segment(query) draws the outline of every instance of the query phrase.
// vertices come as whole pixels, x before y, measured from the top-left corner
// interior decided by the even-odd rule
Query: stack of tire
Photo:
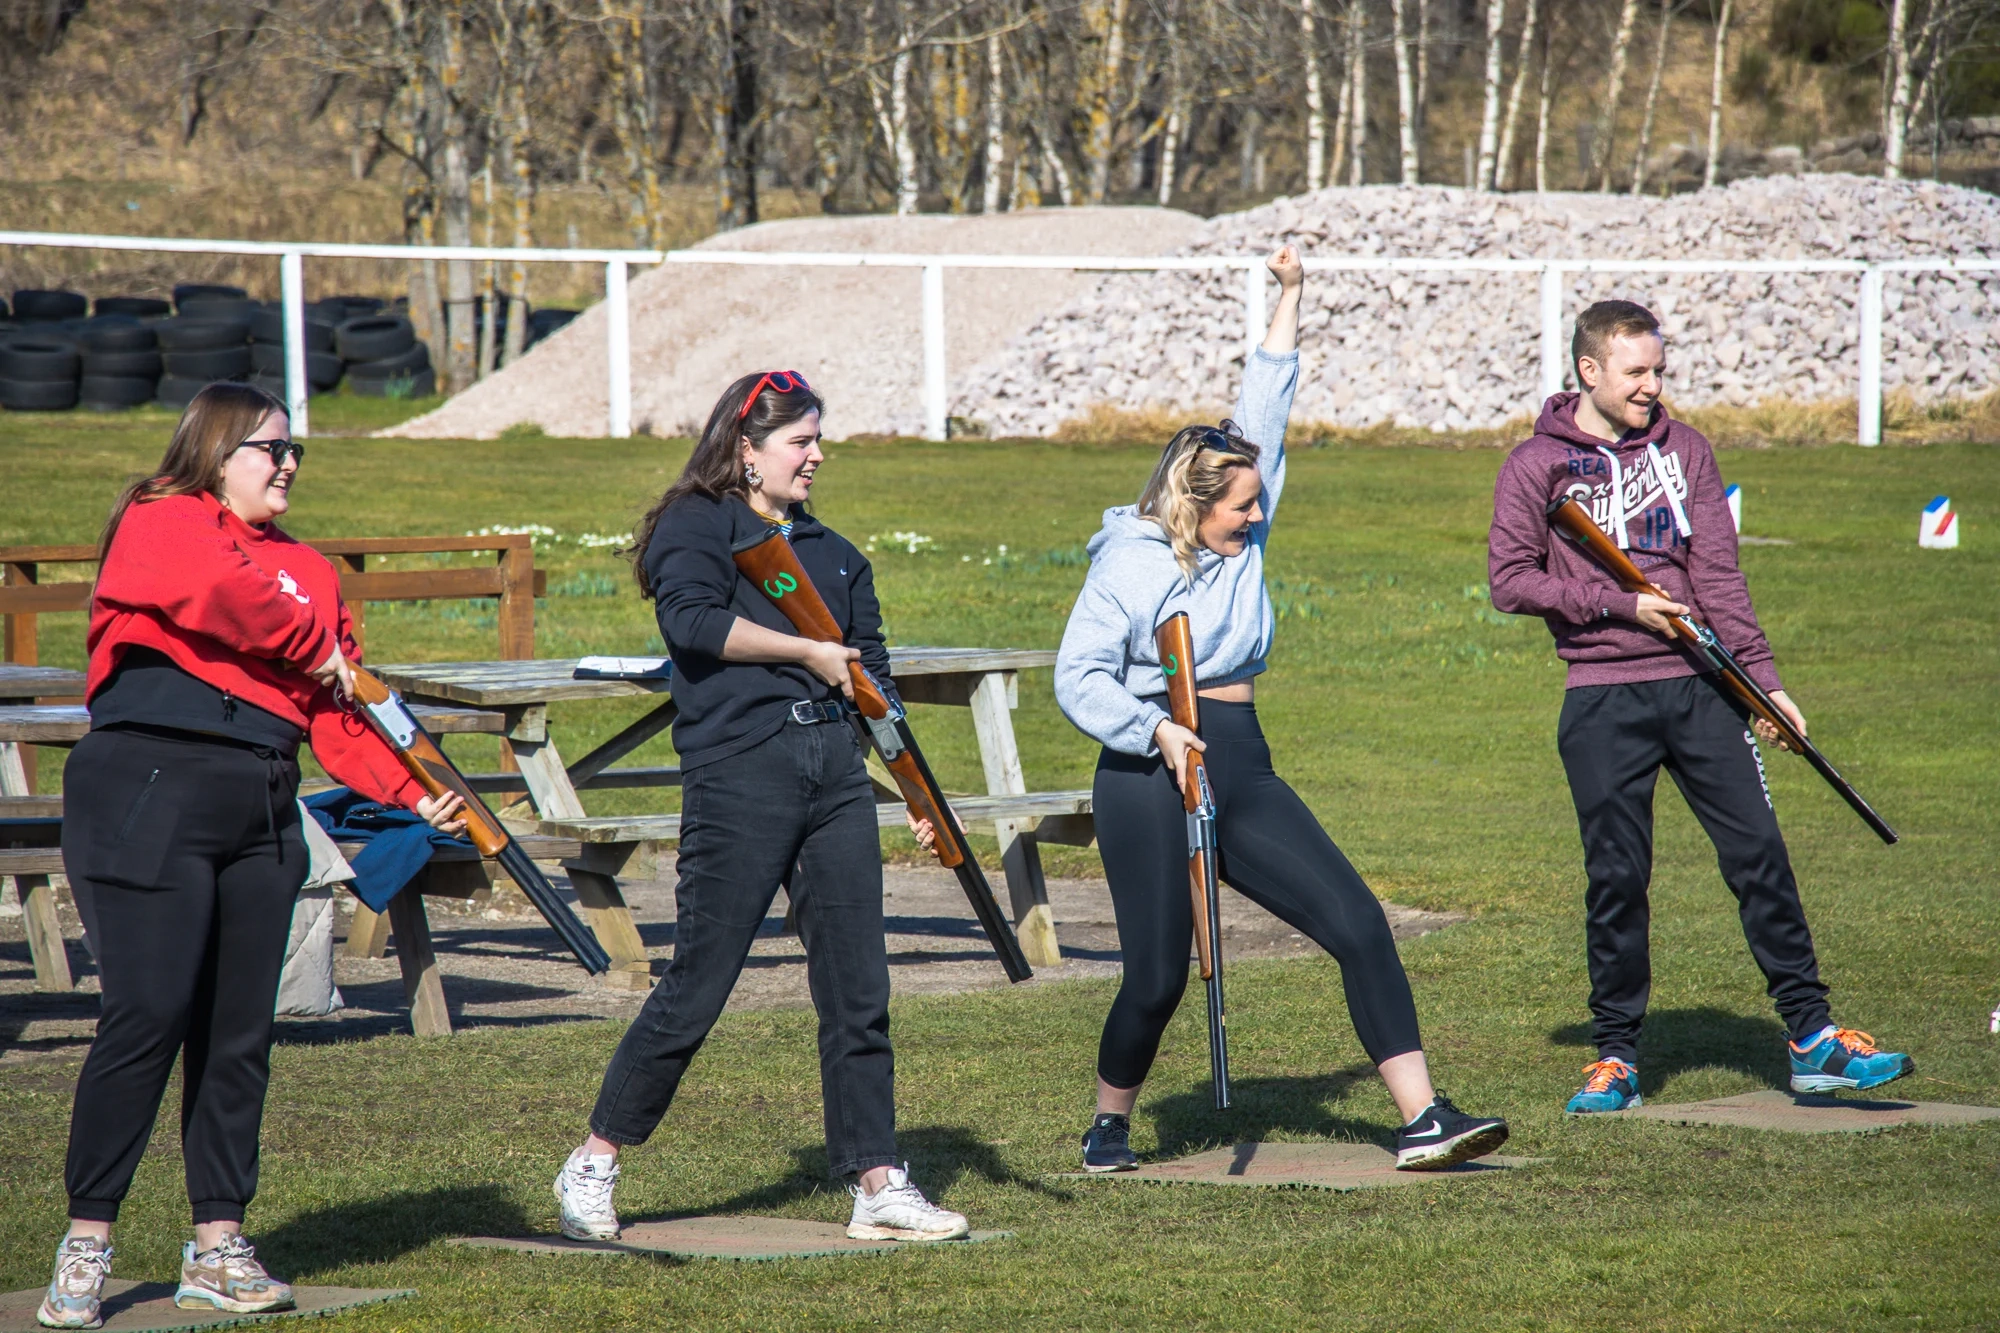
[[[168,312],[168,302],[151,298],[99,298],[95,318],[79,323],[74,330],[80,353],[79,399],[84,408],[96,411],[119,411],[153,402],[163,370],[156,325]]]
[[[408,317],[392,309],[346,319],[334,332],[334,345],[344,365],[345,378],[351,391],[364,396],[400,398],[428,397],[436,393],[435,374],[427,345],[417,338]]]
[[[248,382],[284,400],[286,392],[284,313],[282,303],[273,303],[253,311],[250,320],[252,372]],[[330,312],[324,302],[306,308],[303,332],[306,351],[305,370],[309,393],[316,394],[338,386],[345,367],[335,349],[335,331],[345,312]]]
[[[0,407],[17,411],[73,409],[78,400],[80,356],[68,324],[81,319],[88,311],[88,299],[75,292],[26,289],[14,291],[9,326],[0,336]]]
[[[154,325],[165,371],[158,383],[155,402],[173,409],[184,409],[201,389],[214,381],[249,381],[253,367],[250,345],[251,320],[258,307],[242,288],[212,284],[178,284],[173,291],[176,314]]]

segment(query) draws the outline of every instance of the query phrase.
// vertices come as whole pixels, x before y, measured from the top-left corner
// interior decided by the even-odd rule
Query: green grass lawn
[[[1497,451],[1334,448],[1296,451],[1269,562],[1281,629],[1259,706],[1280,766],[1382,895],[1475,919],[1404,947],[1439,1082],[1465,1106],[1508,1114],[1532,1171],[1351,1195],[1060,1182],[1089,1109],[1096,1034],[1113,989],[1103,982],[897,1004],[903,1146],[934,1195],[1015,1238],[975,1248],[749,1265],[561,1260],[458,1251],[441,1238],[549,1228],[548,1177],[579,1133],[619,1028],[608,1023],[278,1050],[252,1231],[276,1269],[306,1283],[418,1287],[419,1299],[344,1316],[343,1328],[916,1327],[1503,1329],[1982,1328],[2000,1319],[2000,1127],[1822,1137],[1565,1120],[1558,1112],[1586,1058],[1580,850],[1553,743],[1562,676],[1540,623],[1497,616],[1484,599],[1484,536]],[[1744,486],[1746,531],[1795,544],[1746,547],[1743,560],[1786,681],[1830,756],[1905,836],[1883,848],[1802,762],[1774,754],[1771,775],[1840,1018],[1917,1054],[1912,1097],[2000,1103],[2000,1045],[1984,1021],[2000,994],[1996,597],[2000,454],[1985,446],[1728,452],[1724,476]],[[833,445],[818,511],[859,542],[872,537],[892,642],[1053,647],[1083,572],[1080,552],[1103,506],[1131,499],[1148,471],[1150,450],[1042,444]],[[430,443],[316,440],[288,527],[299,535],[437,534],[536,522],[552,589],[537,621],[541,653],[644,652],[657,633],[617,560],[575,538],[626,532],[687,447],[647,440]],[[1209,1110],[1200,1006],[1183,1006],[1139,1110],[1137,1145],[1166,1154],[1256,1137],[1387,1140],[1396,1116],[1351,1032],[1332,962],[1244,962],[1230,973],[1236,1110]],[[840,1220],[847,1201],[825,1183],[810,1013],[776,1011],[725,1019],[658,1138],[626,1157],[625,1215],[736,1209]],[[1641,1069],[1649,1101],[1688,1100],[1780,1084],[1782,1041],[1705,839],[1663,782],[1655,882],[1655,1000]],[[53,417],[0,422],[0,544],[89,540],[117,481],[157,457],[168,423]],[[60,1168],[73,1066],[35,1065],[0,1074],[0,1288],[41,1284],[62,1217]],[[170,1111],[143,1167],[120,1234],[120,1276],[166,1278],[186,1217]],[[444,604],[370,608],[370,656],[378,660],[490,656],[490,611]],[[1017,725],[1031,788],[1087,785],[1094,749],[1060,718],[1044,671],[1023,678]],[[917,724],[948,787],[982,785],[964,710],[923,709]],[[556,710],[564,750],[578,754],[637,712],[610,704]],[[1961,551],[1916,549],[1917,512],[1939,492],[1966,514]],[[80,617],[44,619],[44,661],[80,661]],[[642,808],[656,793],[591,793],[594,809]],[[931,538],[918,555],[890,549],[898,531]]]

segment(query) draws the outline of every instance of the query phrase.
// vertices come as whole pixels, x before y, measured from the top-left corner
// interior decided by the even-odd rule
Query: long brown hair
[[[255,386],[234,382],[217,382],[202,388],[186,408],[162,460],[153,473],[129,483],[116,498],[99,541],[99,562],[107,555],[119,526],[129,506],[170,496],[208,493],[221,496],[221,470],[230,453],[255,431],[270,413],[286,413],[285,405],[275,396]]]
[[[1228,490],[1234,468],[1255,467],[1260,447],[1242,437],[1234,421],[1224,420],[1219,428],[1231,446],[1228,450],[1202,446],[1216,428],[1198,425],[1184,428],[1170,440],[1138,502],[1137,513],[1160,524],[1168,536],[1178,563],[1187,577],[1193,579],[1199,552],[1198,524]]]
[[[745,399],[763,379],[762,372],[746,375],[733,382],[718,401],[681,474],[652,505],[635,528],[632,545],[622,552],[632,560],[636,582],[645,597],[655,596],[644,560],[661,517],[674,503],[691,494],[715,500],[731,495],[747,500],[749,488],[740,459],[739,440],[745,436],[758,447],[774,432],[824,408],[822,400],[802,382],[786,392],[768,384],[745,415]]]

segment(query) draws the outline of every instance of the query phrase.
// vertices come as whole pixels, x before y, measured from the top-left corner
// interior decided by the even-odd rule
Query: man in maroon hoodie
[[[1803,734],[1805,722],[1783,690],[1737,562],[1737,540],[1711,446],[1701,434],[1669,417],[1660,399],[1666,357],[1657,319],[1631,301],[1604,301],[1584,310],[1575,327],[1571,356],[1584,393],[1559,393],[1546,400],[1534,435],[1511,453],[1497,477],[1488,559],[1493,602],[1500,611],[1543,616],[1569,669],[1557,740],[1579,818],[1586,863],[1586,937],[1597,1061],[1585,1067],[1586,1083],[1565,1108],[1573,1114],[1639,1106],[1637,1044],[1650,990],[1649,921],[1653,791],[1664,765],[1717,849],[1720,870],[1737,900],[1745,936],[1790,1034],[1791,1086],[1800,1093],[1874,1087],[1915,1070],[1909,1055],[1878,1050],[1867,1034],[1834,1026],[1786,848],[1775,818],[1757,740],[1778,743],[1774,727],[1748,716],[1668,630],[1667,616],[1691,612],[1706,622]],[[1577,546],[1552,539],[1546,507],[1562,494],[1574,496],[1666,597],[1625,592]]]

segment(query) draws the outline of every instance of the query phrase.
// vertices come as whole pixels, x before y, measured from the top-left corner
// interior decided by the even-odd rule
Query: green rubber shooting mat
[[[1002,1231],[974,1231],[961,1240],[936,1242],[850,1240],[841,1224],[762,1216],[708,1216],[633,1223],[624,1227],[617,1242],[575,1241],[556,1234],[514,1238],[486,1237],[453,1238],[450,1245],[538,1254],[662,1255],[686,1259],[764,1261],[845,1254],[881,1253],[902,1249],[936,1249],[1003,1238],[1013,1233]]]
[[[180,1310],[173,1302],[177,1284],[110,1279],[106,1284],[102,1309],[105,1333],[147,1333],[152,1330],[175,1330],[235,1326],[330,1315],[343,1310],[415,1295],[411,1289],[371,1289],[295,1286],[296,1309],[262,1314],[236,1314],[219,1311]],[[38,1288],[0,1295],[0,1333],[44,1333],[35,1316],[46,1289]]]
[[[1898,1099],[1797,1094],[1768,1090],[1685,1104],[1649,1105],[1612,1114],[1684,1125],[1741,1127],[1797,1133],[1872,1133],[1908,1125],[1951,1126],[2000,1119],[2000,1108]]]
[[[1276,1143],[1248,1142],[1168,1161],[1146,1164],[1136,1171],[1105,1173],[1064,1173],[1061,1178],[1283,1188],[1313,1188],[1340,1191],[1413,1185],[1432,1180],[1487,1176],[1532,1165],[1536,1159],[1492,1155],[1439,1172],[1396,1171],[1394,1154],[1373,1145],[1346,1143]]]

